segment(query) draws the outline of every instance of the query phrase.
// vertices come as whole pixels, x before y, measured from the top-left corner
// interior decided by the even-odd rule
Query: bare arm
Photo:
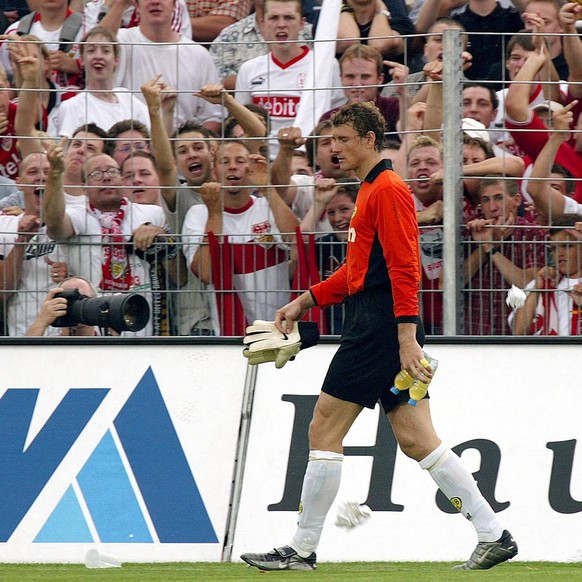
[[[64,137],[59,143],[53,143],[48,146],[47,155],[49,159],[50,167],[43,196],[43,204],[44,218],[47,228],[47,233],[53,240],[64,240],[73,236],[76,234],[70,217],[65,211],[65,204],[63,184],[64,162],[63,146],[66,141]]]
[[[209,84],[202,87],[200,91],[194,93],[194,95],[200,97],[213,104],[222,105],[226,108],[231,116],[235,117],[244,132],[245,136],[252,139],[244,140],[250,153],[258,153],[262,140],[252,138],[264,138],[267,134],[267,129],[264,123],[259,117],[238,101],[220,84]]]
[[[25,336],[34,337],[38,337],[43,336],[48,327],[59,317],[66,315],[68,303],[64,297],[55,297],[56,294],[63,292],[63,288],[57,287],[49,291],[37,316],[26,332]]]
[[[404,53],[404,41],[401,35],[391,27],[390,18],[386,13],[386,8],[382,1],[382,11],[376,13],[373,19],[369,34],[368,44],[376,49],[385,57],[393,57]]]
[[[442,140],[442,125],[443,111],[442,106],[443,102],[442,81],[442,62],[435,61],[425,65],[423,71],[429,80],[425,114],[424,115],[424,129],[428,136],[440,143]]]
[[[156,161],[156,165],[162,189],[162,195],[170,211],[174,212],[176,208],[176,188],[178,181],[176,166],[172,149],[162,117],[162,92],[165,86],[159,82],[161,75],[159,75],[142,85],[141,90],[146,102],[150,119],[152,148]]]
[[[298,219],[293,213],[291,209],[277,192],[275,188],[268,184],[268,174],[266,161],[263,157],[256,154],[251,154],[250,158],[251,162],[251,179],[254,185],[258,187],[260,193],[268,200],[270,209],[273,214],[277,228],[286,240],[294,240],[295,236],[295,229],[299,223]]]
[[[542,50],[532,52],[521,69],[519,71],[510,85],[506,97],[505,104],[507,116],[518,123],[527,121],[530,115],[529,100],[531,85],[534,81],[547,60],[547,51],[543,47]]]
[[[314,199],[313,203],[307,212],[300,225],[301,231],[308,233],[317,231],[319,219],[329,202],[337,192],[338,186],[333,178],[324,178],[316,181]]]
[[[578,102],[574,101],[552,115],[554,130],[550,135],[546,143],[538,155],[533,165],[531,174],[527,184],[527,192],[531,196],[538,211],[548,219],[554,219],[564,214],[565,204],[565,198],[563,194],[552,187],[549,180],[551,169],[555,162],[555,158],[559,149],[564,142],[568,141],[570,135],[568,131],[573,121],[572,109]]]
[[[19,102],[15,119],[15,133],[23,138],[18,140],[18,145],[21,151],[22,160],[31,153],[42,151],[42,146],[34,125],[40,119],[41,111],[40,94],[42,69],[39,57],[38,47],[33,44],[17,43],[11,43],[8,48],[17,64],[21,75],[22,85],[19,94]]]
[[[279,194],[290,208],[296,197],[297,187],[291,184],[293,151],[305,143],[305,141],[302,137],[300,128],[292,127],[285,127],[280,129],[277,136],[280,146],[276,157],[271,165],[271,181]]]
[[[569,88],[571,95],[576,98],[582,97],[582,56],[582,42],[576,28],[576,20],[582,16],[582,6],[574,2],[569,2],[561,7],[559,17],[563,28],[564,34],[562,41],[563,53],[568,66],[569,73],[568,82],[570,83]]]
[[[112,0],[109,10],[100,22],[99,24],[107,29],[114,34],[117,34],[117,32],[121,26],[124,12],[129,7],[133,5],[131,0]]]
[[[471,164],[462,166],[463,176],[486,176],[492,174],[503,174],[507,176],[522,177],[525,169],[525,163],[522,158],[509,154],[503,157],[495,157]]]
[[[217,236],[222,234],[223,225],[222,216],[222,207],[221,184],[214,182],[203,183],[200,189],[200,194],[208,210],[208,216],[205,233],[211,232]],[[198,277],[203,283],[207,284],[212,282],[212,274],[210,252],[208,242],[208,236],[206,235],[203,240],[193,258],[190,266],[192,273]]]

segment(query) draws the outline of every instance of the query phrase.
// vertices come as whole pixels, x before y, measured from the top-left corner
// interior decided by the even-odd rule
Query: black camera
[[[70,289],[54,296],[67,299],[67,314],[58,318],[52,323],[52,327],[73,327],[79,324],[91,326],[97,326],[104,329],[111,328],[120,333],[124,331],[136,332],[142,330],[148,323],[150,316],[150,310],[148,302],[143,296],[134,293],[128,294],[113,294],[100,297],[90,298],[80,293],[78,289]]]

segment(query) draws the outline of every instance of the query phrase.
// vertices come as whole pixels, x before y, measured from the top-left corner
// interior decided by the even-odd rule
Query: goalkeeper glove
[[[247,327],[243,343],[247,346],[243,351],[243,355],[248,358],[249,364],[254,365],[274,361],[276,368],[280,369],[302,349],[315,345],[319,339],[319,333],[316,322],[294,322],[292,331],[287,334],[279,332],[274,323],[261,320],[255,320],[252,326]]]

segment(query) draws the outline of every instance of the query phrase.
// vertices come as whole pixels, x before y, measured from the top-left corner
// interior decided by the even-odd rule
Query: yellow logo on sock
[[[457,511],[461,512],[462,506],[462,499],[458,497],[454,497],[450,499],[450,500],[452,504],[455,508]]]
[[[301,514],[303,510],[303,507],[302,502],[300,502],[298,510],[298,513]]]

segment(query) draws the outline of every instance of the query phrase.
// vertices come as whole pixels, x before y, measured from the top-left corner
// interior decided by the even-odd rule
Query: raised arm
[[[322,178],[315,181],[315,191],[313,203],[307,212],[300,225],[301,232],[308,233],[316,232],[319,221],[319,219],[325,210],[327,205],[338,191],[338,186],[336,182],[333,178]]]
[[[293,152],[304,144],[305,140],[302,136],[300,128],[294,127],[283,127],[278,132],[277,136],[279,144],[279,150],[274,160],[271,165],[271,181],[279,194],[290,208],[295,198],[297,191],[297,187],[291,184]]]
[[[252,182],[258,189],[260,194],[268,200],[270,209],[273,214],[277,228],[286,240],[291,241],[295,239],[295,229],[299,223],[298,219],[293,213],[291,209],[279,195],[274,187],[268,184],[268,172],[267,163],[264,157],[256,154],[250,154],[251,166],[250,178]]]
[[[547,219],[555,219],[564,213],[566,201],[565,196],[560,192],[552,187],[548,179],[558,151],[561,146],[569,140],[570,135],[569,130],[573,121],[573,114],[571,110],[577,105],[578,101],[573,101],[565,107],[555,112],[552,117],[554,130],[550,135],[546,143],[535,160],[530,177],[527,183],[527,190],[539,212]]]
[[[216,182],[207,182],[202,185],[200,189],[200,194],[205,205],[208,211],[208,216],[205,228],[205,235],[198,249],[194,255],[190,267],[192,273],[198,277],[203,283],[208,284],[212,282],[212,274],[210,253],[207,234],[210,232],[218,236],[222,234],[223,225],[222,202],[221,185]]]
[[[32,43],[10,42],[8,47],[20,72],[22,83],[19,93],[19,101],[15,118],[15,133],[23,138],[18,140],[18,144],[23,160],[28,154],[42,151],[42,146],[34,124],[40,119],[41,111],[40,95],[42,70],[39,46]]]
[[[564,57],[567,63],[569,72],[568,80],[570,93],[573,97],[578,98],[582,97],[582,43],[576,27],[577,20],[582,17],[582,6],[574,2],[570,2],[561,6],[559,17],[565,34],[561,37]]]
[[[547,61],[548,56],[545,47],[539,51],[535,51],[530,54],[522,68],[519,71],[510,85],[505,100],[506,115],[514,121],[518,123],[526,122],[530,116],[529,101],[531,85],[535,80],[538,74]]]
[[[440,143],[442,140],[443,99],[442,84],[442,73],[443,63],[437,60],[426,64],[423,71],[428,80],[428,89],[426,105],[426,110],[424,116],[424,129],[431,138]]]
[[[76,234],[73,224],[69,216],[65,211],[65,202],[63,184],[64,162],[64,155],[63,148],[67,138],[62,138],[60,142],[50,144],[47,150],[47,156],[50,163],[50,167],[45,187],[43,198],[43,206],[44,218],[47,228],[47,233],[53,240],[64,240],[73,236]]]
[[[115,35],[121,26],[122,21],[125,10],[133,5],[132,0],[111,0],[109,10],[100,22],[99,25],[106,28]]]
[[[245,137],[250,138],[244,141],[250,153],[258,153],[261,145],[261,138],[267,137],[267,128],[261,119],[236,99],[220,84],[209,84],[202,87],[200,91],[194,93],[195,96],[200,97],[212,104],[223,105],[228,111],[231,116],[235,117],[239,124],[243,130]]]
[[[161,75],[158,75],[140,87],[147,106],[150,119],[152,151],[156,159],[156,165],[162,189],[162,195],[170,211],[174,213],[176,206],[176,191],[178,180],[176,165],[172,149],[162,116],[162,92],[165,87],[160,81]]]

